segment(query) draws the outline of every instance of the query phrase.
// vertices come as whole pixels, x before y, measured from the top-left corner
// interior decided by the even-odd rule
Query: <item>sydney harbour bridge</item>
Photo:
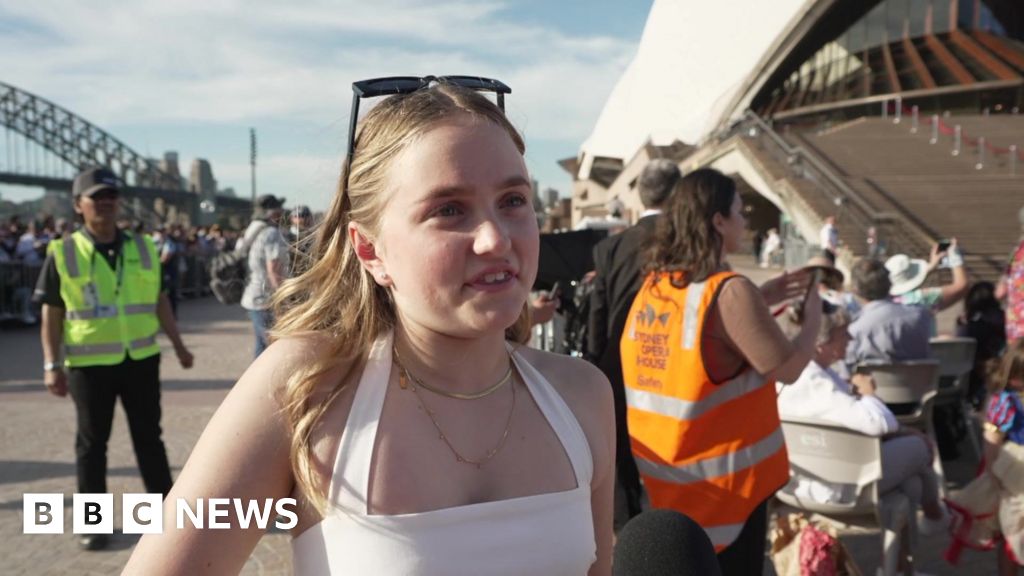
[[[122,180],[126,216],[152,226],[165,223],[202,224],[220,222],[239,227],[251,214],[251,200],[217,193],[211,171],[206,163],[206,182],[186,181],[178,173],[176,164],[145,157],[117,138],[78,115],[44,98],[0,81],[0,123],[4,132],[0,144],[0,184],[38,187],[46,190],[41,209],[52,214],[71,214],[70,192],[74,175],[83,169],[94,166],[107,166]]]

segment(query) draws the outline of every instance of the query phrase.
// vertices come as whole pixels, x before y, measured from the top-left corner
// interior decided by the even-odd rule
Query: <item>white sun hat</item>
[[[886,261],[885,266],[888,271],[891,283],[890,296],[896,296],[902,295],[919,287],[928,275],[928,264],[922,259],[912,259],[903,253],[891,257]]]

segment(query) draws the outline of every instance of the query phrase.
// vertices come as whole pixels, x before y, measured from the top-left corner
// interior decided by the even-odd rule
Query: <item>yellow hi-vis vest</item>
[[[715,302],[723,282],[736,274],[726,271],[680,288],[672,284],[673,273],[649,274],[631,307],[628,323],[620,342],[631,446],[652,507],[674,509],[689,516],[702,526],[718,553],[735,541],[752,511],[789,480],[788,458],[777,409],[774,383],[748,367],[723,383],[713,383],[705,368],[701,343],[708,312]]]
[[[161,278],[160,263],[152,240],[142,235],[127,234],[123,242],[116,269],[112,269],[104,256],[96,252],[92,241],[79,230],[67,240],[53,240],[47,248],[53,255],[60,280],[60,293],[66,307],[63,329],[66,367],[115,365],[124,361],[126,353],[135,361],[156,355],[160,350],[156,337],[159,326],[157,311]]]

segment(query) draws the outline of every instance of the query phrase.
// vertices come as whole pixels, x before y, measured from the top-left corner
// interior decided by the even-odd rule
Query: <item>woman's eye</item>
[[[505,205],[512,207],[519,207],[525,205],[527,202],[526,198],[520,194],[514,194],[509,196],[505,200]]]
[[[453,217],[461,214],[461,209],[457,205],[453,204],[445,204],[437,209],[435,212],[435,216],[446,217]]]

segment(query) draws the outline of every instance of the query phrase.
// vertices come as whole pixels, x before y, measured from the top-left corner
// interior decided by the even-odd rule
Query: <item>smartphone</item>
[[[944,252],[948,251],[951,246],[951,240],[947,239],[941,239],[938,243],[938,252]]]
[[[561,281],[555,281],[548,293],[547,300],[554,300],[558,298],[561,291]]]
[[[819,284],[821,283],[823,275],[823,271],[819,268],[814,268],[811,272],[811,278],[804,298],[804,302],[811,295],[812,291],[817,290]]]

